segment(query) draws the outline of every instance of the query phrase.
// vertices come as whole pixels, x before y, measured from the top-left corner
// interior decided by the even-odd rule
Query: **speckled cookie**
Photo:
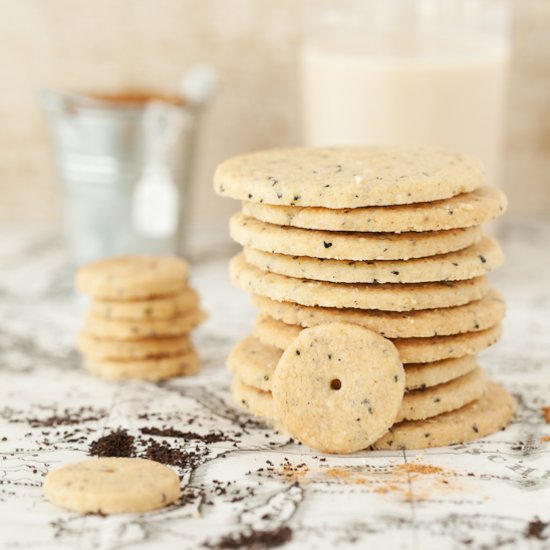
[[[475,355],[493,345],[500,339],[502,332],[502,324],[498,324],[485,330],[454,335],[422,338],[406,338],[393,340],[404,363],[430,363],[445,359],[462,357],[466,355]]]
[[[334,283],[293,278],[260,270],[245,261],[243,255],[239,254],[230,262],[230,272],[234,284],[244,290],[279,301],[287,301],[309,306],[344,308],[372,309],[388,311],[406,311],[456,306],[480,299],[487,294],[489,288],[486,277],[480,277],[468,280],[435,283],[393,284],[356,284]]]
[[[262,391],[271,391],[273,374],[282,354],[281,350],[275,347],[266,345],[262,343],[256,338],[249,336],[240,341],[231,352],[227,360],[227,368],[238,377],[244,384]]]
[[[508,205],[505,194],[496,187],[484,186],[470,193],[466,193],[444,200],[408,205],[343,209],[288,206],[277,206],[264,203],[243,202],[242,209],[244,214],[262,221],[279,225],[330,231],[373,232],[392,232],[390,233],[436,231],[475,226],[488,222],[502,215]]]
[[[267,252],[283,254],[291,256],[305,256],[317,258],[340,260],[407,260],[413,258],[427,257],[459,250],[468,247],[481,239],[482,233],[480,227],[474,227],[436,232],[410,233],[393,234],[389,233],[361,233],[331,232],[296,228],[265,223],[245,216],[241,213],[237,213],[230,219],[230,234],[235,241],[244,246]]]
[[[79,290],[96,298],[111,300],[134,300],[168,295],[181,292],[187,283],[189,272],[188,264],[182,259],[170,256],[126,256],[106,259],[88,264],[79,269],[76,282]]]
[[[219,165],[214,175],[214,187],[220,195],[251,202],[292,206],[313,206],[329,208],[350,208],[405,204],[439,200],[474,190],[484,184],[485,178],[482,163],[477,159],[464,155],[433,148],[409,147],[349,147],[345,148],[313,148],[275,149],[255,152],[231,158]]]
[[[44,480],[43,489],[44,496],[51,502],[66,509],[83,514],[92,513],[105,514],[140,513],[164,507],[176,501],[180,495],[180,484],[178,475],[166,466],[157,462],[136,458],[116,458],[108,457],[88,460],[62,467],[49,473]]]
[[[448,382],[425,389],[421,389],[408,392],[404,396],[402,404],[395,422],[400,422],[404,420],[421,420],[460,408],[473,401],[481,398],[485,393],[487,379],[481,368],[477,368],[465,375],[452,380]]]
[[[497,383],[489,381],[486,386],[486,393],[482,398],[465,406],[460,409],[439,415],[426,420],[402,422],[394,425],[389,432],[371,447],[375,449],[391,450],[406,449],[410,450],[449,445],[465,442],[481,438],[505,428],[514,417],[516,406],[515,400],[510,393]]]
[[[262,391],[271,391],[273,375],[278,362],[282,354],[282,350],[278,348],[264,344],[254,337],[250,336],[240,341],[231,352],[227,361],[227,366],[244,384]],[[405,365],[405,386],[407,391],[426,388],[445,383],[473,371],[477,366],[476,356],[465,356],[460,358],[455,358],[438,361],[431,363],[415,363]]]
[[[418,450],[428,448],[462,443],[481,438],[504,429],[514,417],[516,406],[515,399],[500,385],[490,380],[486,382],[484,396],[458,409],[422,420],[412,421],[403,421],[392,426],[387,434],[372,445],[370,449],[381,450]],[[249,398],[253,400],[257,393],[261,393],[266,403],[261,410],[266,414],[258,413],[265,421],[279,431],[286,431],[284,427],[276,417],[276,411],[270,407],[270,394],[266,392],[259,392],[237,380],[234,382],[241,387]],[[248,411],[254,413],[249,407],[247,400],[242,400],[242,407]]]
[[[81,331],[78,337],[78,347],[82,354],[87,358],[99,359],[128,360],[137,360],[180,355],[186,352],[190,349],[191,343],[187,335],[178,337],[145,339],[132,341],[100,339]]]
[[[106,319],[95,315],[89,314],[86,318],[84,326],[84,330],[88,335],[103,339],[118,340],[140,340],[161,337],[161,338],[168,337],[180,336],[188,333],[198,326],[207,316],[200,310],[195,310],[171,319],[158,320],[124,321]]]
[[[406,379],[406,388],[408,391],[413,390],[424,389],[448,382],[466,374],[470,372],[478,367],[476,355],[467,355],[462,357],[445,359],[433,362],[425,363],[410,363],[405,365]]]
[[[403,396],[405,384],[404,370],[392,342],[371,331],[356,325],[333,323],[304,330],[282,355],[274,374],[272,392],[277,416],[292,436],[316,450],[331,453],[350,453],[363,449],[378,439],[393,423],[399,410]]]
[[[397,423],[407,420],[422,420],[458,409],[473,401],[482,398],[486,390],[487,378],[481,369],[477,368],[470,373],[447,382],[427,389],[410,391],[405,393],[395,421]],[[237,375],[234,382],[234,387],[238,388],[237,393],[241,398],[241,403],[249,410],[259,416],[263,416],[274,422],[281,422],[278,412],[269,401],[273,394],[268,391],[261,390],[249,385]],[[242,403],[243,397],[247,403]]]
[[[309,327],[331,322],[345,322],[361,325],[389,338],[426,337],[440,335],[447,335],[484,330],[502,321],[505,314],[505,304],[501,295],[496,290],[492,289],[482,298],[464,305],[446,308],[430,309],[405,312],[388,312],[384,311],[306,306],[290,302],[280,302],[261,296],[253,296],[254,303],[262,313],[288,324]]]
[[[435,256],[404,261],[397,260],[365,261],[324,260],[305,256],[298,257],[266,252],[246,247],[244,253],[246,261],[259,269],[291,277],[332,282],[351,283],[412,283],[463,280],[485,275],[503,264],[504,256],[497,242],[486,235],[482,240],[460,251]]]
[[[392,340],[398,350],[402,363],[425,363],[438,361],[444,359],[462,357],[466,355],[474,355],[496,343],[500,337],[502,328],[500,324],[483,331],[447,336],[440,336],[420,338],[398,338]],[[297,325],[289,325],[269,317],[260,316],[256,320],[253,330],[253,335],[263,343],[284,350],[293,342],[304,329]]]
[[[192,348],[183,354],[159,358],[136,360],[105,360],[89,358],[85,360],[85,367],[92,373],[102,378],[111,380],[140,379],[155,382],[175,377],[196,374],[200,368],[200,361],[198,356]]]
[[[91,304],[90,309],[91,314],[102,318],[121,321],[134,321],[171,319],[179,316],[183,313],[197,309],[199,305],[199,298],[197,292],[190,288],[186,288],[177,294],[161,298],[144,300],[124,301],[118,301],[94,299]]]
[[[241,408],[255,415],[266,419],[271,425],[279,425],[278,416],[272,396],[271,392],[266,392],[258,390],[245,384],[237,377],[233,377],[231,384],[231,391],[234,402]]]

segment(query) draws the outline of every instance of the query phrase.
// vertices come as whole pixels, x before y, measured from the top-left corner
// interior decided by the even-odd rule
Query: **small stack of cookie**
[[[86,369],[101,377],[114,380],[134,378],[155,381],[196,373],[200,367],[200,362],[189,335],[206,317],[200,307],[198,294],[189,286],[189,266],[183,259],[167,256],[127,256],[107,259],[86,265],[79,270],[77,276],[77,288],[92,298],[91,307],[78,341],[78,347],[84,357]]]
[[[304,329],[332,323],[360,326],[392,341],[405,370],[404,394],[390,430],[376,441],[363,440],[376,448],[420,448],[462,442],[484,436],[505,426],[513,416],[514,400],[503,388],[487,379],[477,362],[477,354],[498,341],[506,306],[500,294],[489,286],[486,275],[504,261],[498,242],[482,232],[480,225],[503,214],[507,200],[501,190],[485,185],[483,168],[478,159],[438,149],[422,148],[364,148],[283,149],[258,152],[229,159],[217,168],[214,185],[219,194],[243,201],[242,210],[231,219],[231,235],[245,250],[231,261],[231,276],[236,285],[251,292],[260,313],[251,335],[239,342],[227,362],[234,375],[232,390],[237,403],[289,430],[292,435],[316,448],[330,452],[330,445],[317,445],[290,428],[291,423],[284,411],[288,409],[272,390],[283,352],[295,343]],[[362,381],[342,357],[337,377],[326,382],[340,398],[330,406],[348,408],[358,401],[347,392]],[[363,349],[370,339],[363,334],[356,347]],[[360,410],[348,410],[350,418],[362,418]],[[319,431],[327,424],[318,417]],[[315,337],[309,345],[319,345],[319,337]],[[346,452],[345,447],[337,446],[337,452]]]

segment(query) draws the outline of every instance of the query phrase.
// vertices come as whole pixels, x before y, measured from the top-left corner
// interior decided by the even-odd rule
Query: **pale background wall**
[[[114,91],[130,87],[173,89],[185,67],[200,61],[212,64],[219,72],[222,88],[205,120],[196,175],[195,223],[219,228],[236,205],[216,197],[211,189],[211,177],[216,164],[223,158],[242,151],[278,145],[294,145],[300,142],[297,51],[304,27],[305,3],[299,0],[94,0],[0,0],[0,220],[24,223],[58,220],[58,199],[44,121],[36,103],[36,90],[41,86],[64,89]],[[510,195],[512,210],[550,213],[550,2],[546,0],[516,0],[513,28],[513,56],[504,185]]]

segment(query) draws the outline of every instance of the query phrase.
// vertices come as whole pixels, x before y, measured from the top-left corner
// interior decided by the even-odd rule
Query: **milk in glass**
[[[505,109],[505,94],[508,60],[508,48],[502,32],[496,33],[487,15],[474,11],[464,14],[463,7],[471,4],[464,0],[462,4],[446,0],[440,3],[405,0],[401,2],[393,0],[387,3],[360,2],[361,9],[351,10],[314,32],[305,43],[302,53],[302,91],[304,134],[305,144],[313,146],[336,145],[419,145],[438,146],[475,155],[484,160],[489,183],[498,184]],[[454,11],[441,12],[441,6],[453,7]]]

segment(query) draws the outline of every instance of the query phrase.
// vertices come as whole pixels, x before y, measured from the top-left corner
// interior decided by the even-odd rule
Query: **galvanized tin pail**
[[[183,254],[185,250],[185,237],[189,211],[188,198],[195,140],[201,105],[156,100],[133,102],[45,91],[40,94],[41,103],[48,115],[62,192],[66,232],[76,265],[107,256],[136,253],[160,253]]]

